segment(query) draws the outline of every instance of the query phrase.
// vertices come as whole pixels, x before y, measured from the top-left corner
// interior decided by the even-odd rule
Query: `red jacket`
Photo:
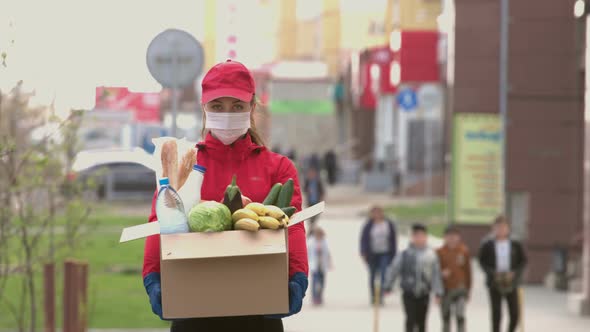
[[[253,143],[249,135],[227,147],[209,134],[205,141],[197,144],[198,152],[197,158],[198,164],[207,168],[201,190],[201,200],[221,201],[227,186],[231,181],[233,175],[237,174],[237,183],[242,193],[254,202],[262,202],[274,183],[285,183],[290,177],[295,181],[295,187],[292,204],[299,212],[301,208],[302,200],[297,171],[293,164],[288,158],[272,152],[263,147]],[[305,230],[303,222],[288,228],[289,236],[288,242],[289,248],[289,277],[298,272],[308,273],[308,266]],[[160,272],[160,240],[158,234],[147,238],[145,245],[143,272],[144,278],[149,272]],[[156,192],[153,199],[149,223],[157,220],[155,209]]]

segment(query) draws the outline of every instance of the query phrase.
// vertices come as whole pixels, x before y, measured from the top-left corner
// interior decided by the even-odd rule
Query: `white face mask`
[[[209,129],[215,137],[221,141],[225,145],[231,144],[244,135],[245,135],[250,127],[250,112],[228,113],[207,112],[206,113],[206,121],[205,128]]]

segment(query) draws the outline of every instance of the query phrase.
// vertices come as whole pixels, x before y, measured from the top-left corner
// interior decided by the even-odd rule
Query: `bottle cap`
[[[195,164],[193,167],[193,170],[200,171],[198,172],[205,173],[206,171],[206,167],[199,165]]]

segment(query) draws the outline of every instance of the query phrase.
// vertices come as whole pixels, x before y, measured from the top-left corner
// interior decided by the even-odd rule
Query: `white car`
[[[86,150],[79,152],[72,167],[73,175],[69,178],[83,181],[84,184],[88,180],[92,179],[96,186],[96,192],[99,199],[145,198],[151,197],[156,189],[156,181],[154,168],[155,162],[154,157],[140,148],[132,149],[118,149]]]

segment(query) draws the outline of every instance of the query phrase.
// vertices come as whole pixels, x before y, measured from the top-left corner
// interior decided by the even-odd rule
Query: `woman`
[[[380,293],[379,300],[381,305],[383,302],[383,289],[385,273],[396,254],[397,250],[397,239],[395,227],[393,222],[385,218],[382,207],[376,206],[370,210],[370,218],[364,226],[362,231],[360,251],[362,256],[369,268],[369,279],[371,304],[375,304],[375,278],[379,273],[382,288]]]
[[[201,199],[206,200],[222,201],[225,190],[234,174],[237,175],[237,183],[243,195],[255,202],[262,202],[273,185],[278,182],[283,183],[292,178],[295,182],[295,189],[291,205],[301,210],[301,196],[297,172],[292,162],[287,158],[267,150],[256,130],[253,113],[256,109],[255,96],[255,83],[249,70],[240,63],[230,60],[212,67],[204,78],[202,84],[202,102],[204,122],[203,135],[206,139],[197,145],[198,151],[197,161],[208,169],[201,190]],[[289,313],[282,315],[205,318],[186,319],[172,322],[171,331],[283,331],[281,318],[298,313],[301,309],[302,303],[308,284],[308,267],[304,223],[300,223],[289,228],[289,289],[290,309]],[[151,236],[146,241],[143,270],[144,284],[154,313],[162,318],[160,286],[160,245],[158,236]],[[155,204],[155,194],[149,221],[156,221]]]

